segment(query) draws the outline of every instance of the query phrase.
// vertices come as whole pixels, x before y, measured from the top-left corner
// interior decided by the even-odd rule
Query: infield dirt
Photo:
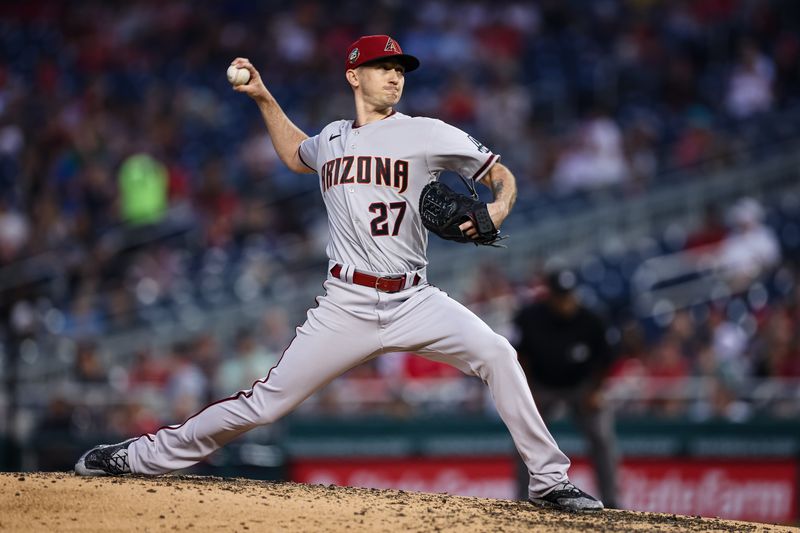
[[[610,510],[588,516],[540,509],[523,502],[397,491],[187,476],[102,478],[79,478],[70,473],[2,473],[0,477],[0,531],[163,531],[400,532],[552,532],[585,531],[598,532],[635,531],[683,532],[691,531],[762,532],[800,531],[790,527],[682,516]]]

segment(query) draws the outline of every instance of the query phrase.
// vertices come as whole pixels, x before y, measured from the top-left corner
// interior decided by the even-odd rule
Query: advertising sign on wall
[[[724,518],[773,523],[788,523],[797,519],[798,467],[796,460],[710,460],[666,458],[662,459],[629,459],[620,466],[620,502],[624,509]],[[517,497],[516,465],[511,457],[497,457],[445,459],[422,458],[350,460],[314,459],[298,461],[289,468],[292,480],[304,483],[398,489],[469,496],[513,499]],[[569,474],[573,481],[590,492],[597,494],[592,468],[585,460],[574,460]]]
[[[787,523],[797,518],[798,466],[796,460],[710,460],[666,458],[657,460],[630,459],[622,463],[619,482],[621,490],[620,499],[624,508],[633,510],[703,516],[772,523]],[[579,485],[593,491],[595,486],[592,467],[585,461],[574,461],[569,476]]]

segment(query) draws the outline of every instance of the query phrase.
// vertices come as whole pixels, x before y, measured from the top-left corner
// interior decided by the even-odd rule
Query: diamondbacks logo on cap
[[[360,54],[360,52],[358,48],[354,48],[349,55],[348,59],[350,64],[352,64],[356,62]]]
[[[384,51],[389,51],[397,53],[400,53],[397,48],[392,38],[388,38]]]

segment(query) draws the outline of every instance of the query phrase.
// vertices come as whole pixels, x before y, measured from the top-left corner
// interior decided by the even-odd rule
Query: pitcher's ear
[[[359,86],[359,79],[357,69],[348,69],[345,73],[346,78],[349,84],[354,88]]]

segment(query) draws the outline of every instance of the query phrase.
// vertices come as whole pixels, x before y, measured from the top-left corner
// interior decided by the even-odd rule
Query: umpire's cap
[[[373,61],[390,58],[396,61],[403,66],[406,72],[412,71],[418,68],[420,64],[419,60],[414,56],[403,53],[399,43],[387,35],[370,35],[361,37],[351,45],[348,49],[345,61],[345,70],[354,69],[360,66]]]
[[[576,275],[572,270],[564,269],[553,271],[547,274],[545,282],[548,289],[554,294],[562,295],[570,293],[576,288],[578,280]]]

